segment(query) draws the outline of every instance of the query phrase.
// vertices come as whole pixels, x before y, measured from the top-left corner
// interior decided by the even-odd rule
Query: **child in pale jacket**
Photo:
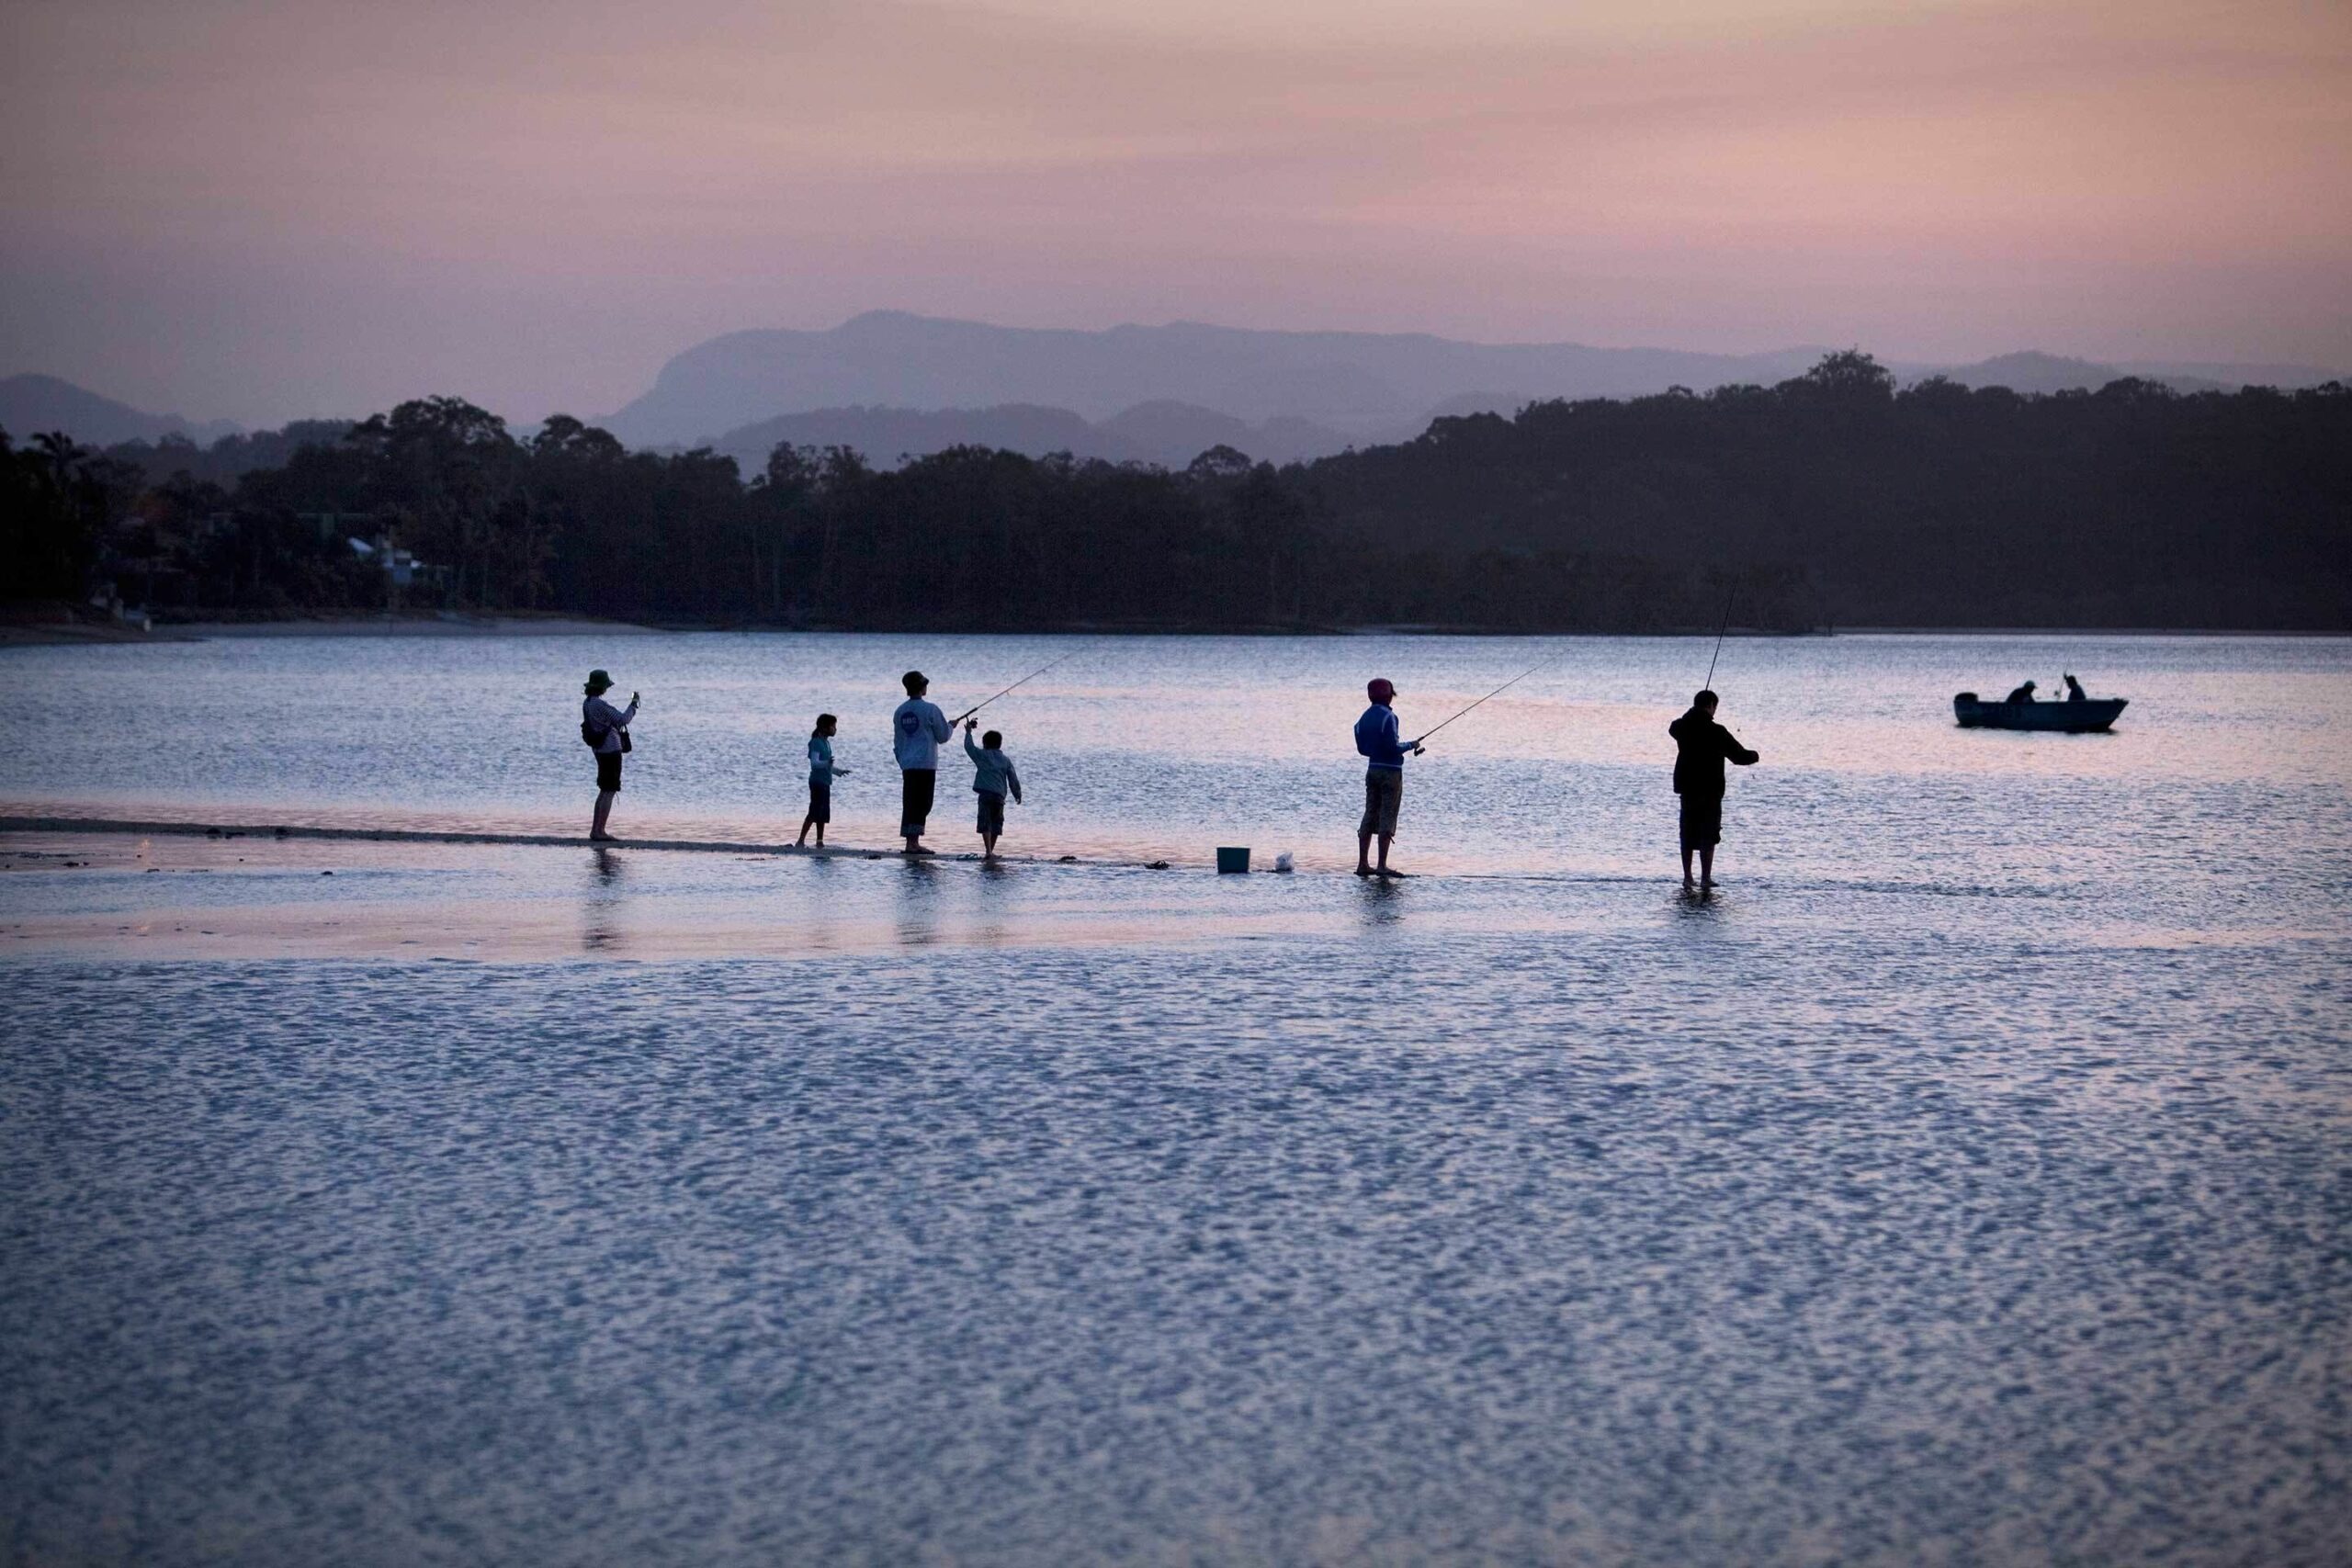
[[[817,848],[824,847],[824,831],[831,819],[830,804],[831,781],[837,776],[847,776],[851,770],[834,764],[831,745],[837,728],[836,715],[820,714],[808,744],[809,804],[795,847],[802,847],[806,842],[812,825],[815,829]]]
[[[988,731],[975,746],[972,737],[978,723],[974,720],[966,722],[964,748],[977,768],[973,787],[978,800],[978,829],[983,840],[985,859],[994,859],[997,840],[1003,830],[1005,800],[1008,790],[1013,802],[1022,801],[1022,786],[1016,769],[1001,750],[1001,732]]]

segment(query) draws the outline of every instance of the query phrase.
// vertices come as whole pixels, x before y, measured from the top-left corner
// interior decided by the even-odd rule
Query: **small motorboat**
[[[1982,701],[1973,692],[1962,692],[1952,700],[1959,727],[2080,733],[2107,731],[2128,705],[2128,699],[2113,698],[2098,699],[2080,698],[2042,701]]]

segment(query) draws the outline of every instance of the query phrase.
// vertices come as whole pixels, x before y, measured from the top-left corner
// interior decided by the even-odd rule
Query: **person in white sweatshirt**
[[[908,698],[893,712],[892,729],[896,757],[902,773],[902,833],[906,855],[929,855],[936,852],[920,843],[934,799],[939,745],[954,738],[954,728],[939,707],[923,699],[929,684],[923,673],[910,670],[901,678]]]

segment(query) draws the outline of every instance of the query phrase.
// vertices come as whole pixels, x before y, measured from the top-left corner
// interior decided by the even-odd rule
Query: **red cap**
[[[1396,694],[1396,688],[1390,681],[1385,678],[1375,678],[1368,683],[1367,690],[1369,698],[1375,703],[1390,701]]]

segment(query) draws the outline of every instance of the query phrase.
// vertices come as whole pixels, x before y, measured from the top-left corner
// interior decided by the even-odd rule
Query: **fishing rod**
[[[958,716],[951,724],[960,724],[970,718],[984,707],[1075,656],[1077,649],[1073,649],[980,702]]]
[[[1736,580],[1727,593],[1725,609],[1706,678],[1702,683],[1702,688],[1711,690],[1713,686],[1713,677],[1727,629],[1737,585]]]
[[[1530,668],[1448,717],[1412,742],[1412,747],[1417,749],[1430,737],[1483,704],[1556,660],[1556,655]]]

